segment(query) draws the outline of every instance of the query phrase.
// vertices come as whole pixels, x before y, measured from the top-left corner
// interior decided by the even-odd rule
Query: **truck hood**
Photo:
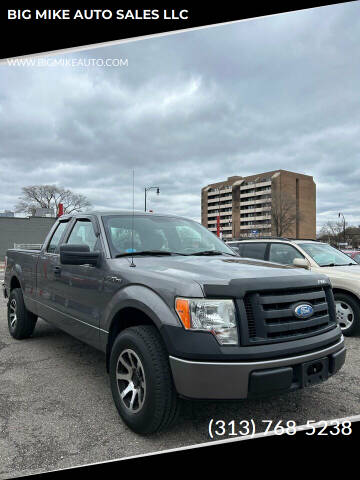
[[[224,256],[203,256],[141,257],[135,257],[134,261],[136,266],[147,272],[158,273],[169,278],[185,280],[194,280],[201,284],[207,283],[212,284],[227,284],[236,279],[259,279],[280,278],[293,279],[306,278],[313,283],[317,283],[316,277],[326,278],[303,269],[286,266],[275,263],[238,257]]]

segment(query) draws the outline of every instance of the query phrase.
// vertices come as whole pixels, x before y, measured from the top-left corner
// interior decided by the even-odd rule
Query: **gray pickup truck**
[[[65,215],[58,219],[49,233],[40,251],[10,249],[7,253],[3,294],[8,300],[8,323],[10,334],[18,340],[31,336],[39,317],[104,352],[114,401],[121,416],[128,426],[138,433],[151,433],[169,426],[176,418],[181,398],[196,399],[241,399],[282,393],[325,381],[342,367],[345,360],[344,338],[337,322],[331,286],[327,276],[269,262],[241,258],[213,234],[196,222],[176,216],[123,211],[118,212]]]

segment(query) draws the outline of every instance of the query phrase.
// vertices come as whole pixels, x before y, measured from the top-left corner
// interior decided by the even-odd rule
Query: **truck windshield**
[[[197,255],[225,254],[235,256],[234,252],[220,239],[201,225],[194,221],[181,218],[161,216],[141,215],[137,214],[133,217],[124,215],[115,215],[103,216],[102,218],[110,250],[113,257],[120,255],[130,254],[133,252],[138,255],[142,252],[148,254],[152,252],[157,255],[162,252],[166,255],[170,254]]]
[[[320,267],[331,266],[357,265],[357,263],[345,254],[331,246],[327,244],[321,243],[303,243],[298,245],[310,255],[313,259]]]

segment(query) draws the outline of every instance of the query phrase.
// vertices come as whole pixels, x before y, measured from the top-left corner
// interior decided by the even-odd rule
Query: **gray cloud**
[[[143,209],[143,186],[160,185],[161,195],[149,194],[150,207],[157,211],[172,212],[200,219],[200,190],[203,185],[233,175],[245,175],[281,168],[313,175],[318,187],[318,226],[337,217],[337,212],[342,211],[350,223],[360,224],[357,201],[360,167],[360,99],[359,91],[360,65],[360,4],[354,2],[253,20],[69,54],[53,58],[128,58],[128,67],[20,67],[0,66],[0,210],[13,208],[22,186],[41,183],[57,183],[87,195],[96,208],[127,208],[131,206],[132,168],[136,176],[135,208]]]

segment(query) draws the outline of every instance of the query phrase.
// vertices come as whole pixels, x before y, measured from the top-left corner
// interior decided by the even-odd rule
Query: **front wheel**
[[[342,332],[345,336],[350,336],[355,334],[360,331],[360,308],[358,302],[349,295],[341,293],[335,293],[334,296],[336,308],[336,312],[337,320],[341,328]]]
[[[34,330],[37,320],[37,316],[31,312],[26,309],[21,289],[20,288],[16,288],[11,291],[9,298],[8,305],[8,324],[9,332],[13,338],[18,339],[18,340],[27,338],[31,336]]]
[[[110,357],[110,380],[113,399],[120,415],[126,424],[136,433],[149,434],[162,430],[170,426],[176,419],[179,409],[179,401],[174,387],[167,353],[160,336],[156,328],[148,325],[131,327],[121,332],[115,340]]]

